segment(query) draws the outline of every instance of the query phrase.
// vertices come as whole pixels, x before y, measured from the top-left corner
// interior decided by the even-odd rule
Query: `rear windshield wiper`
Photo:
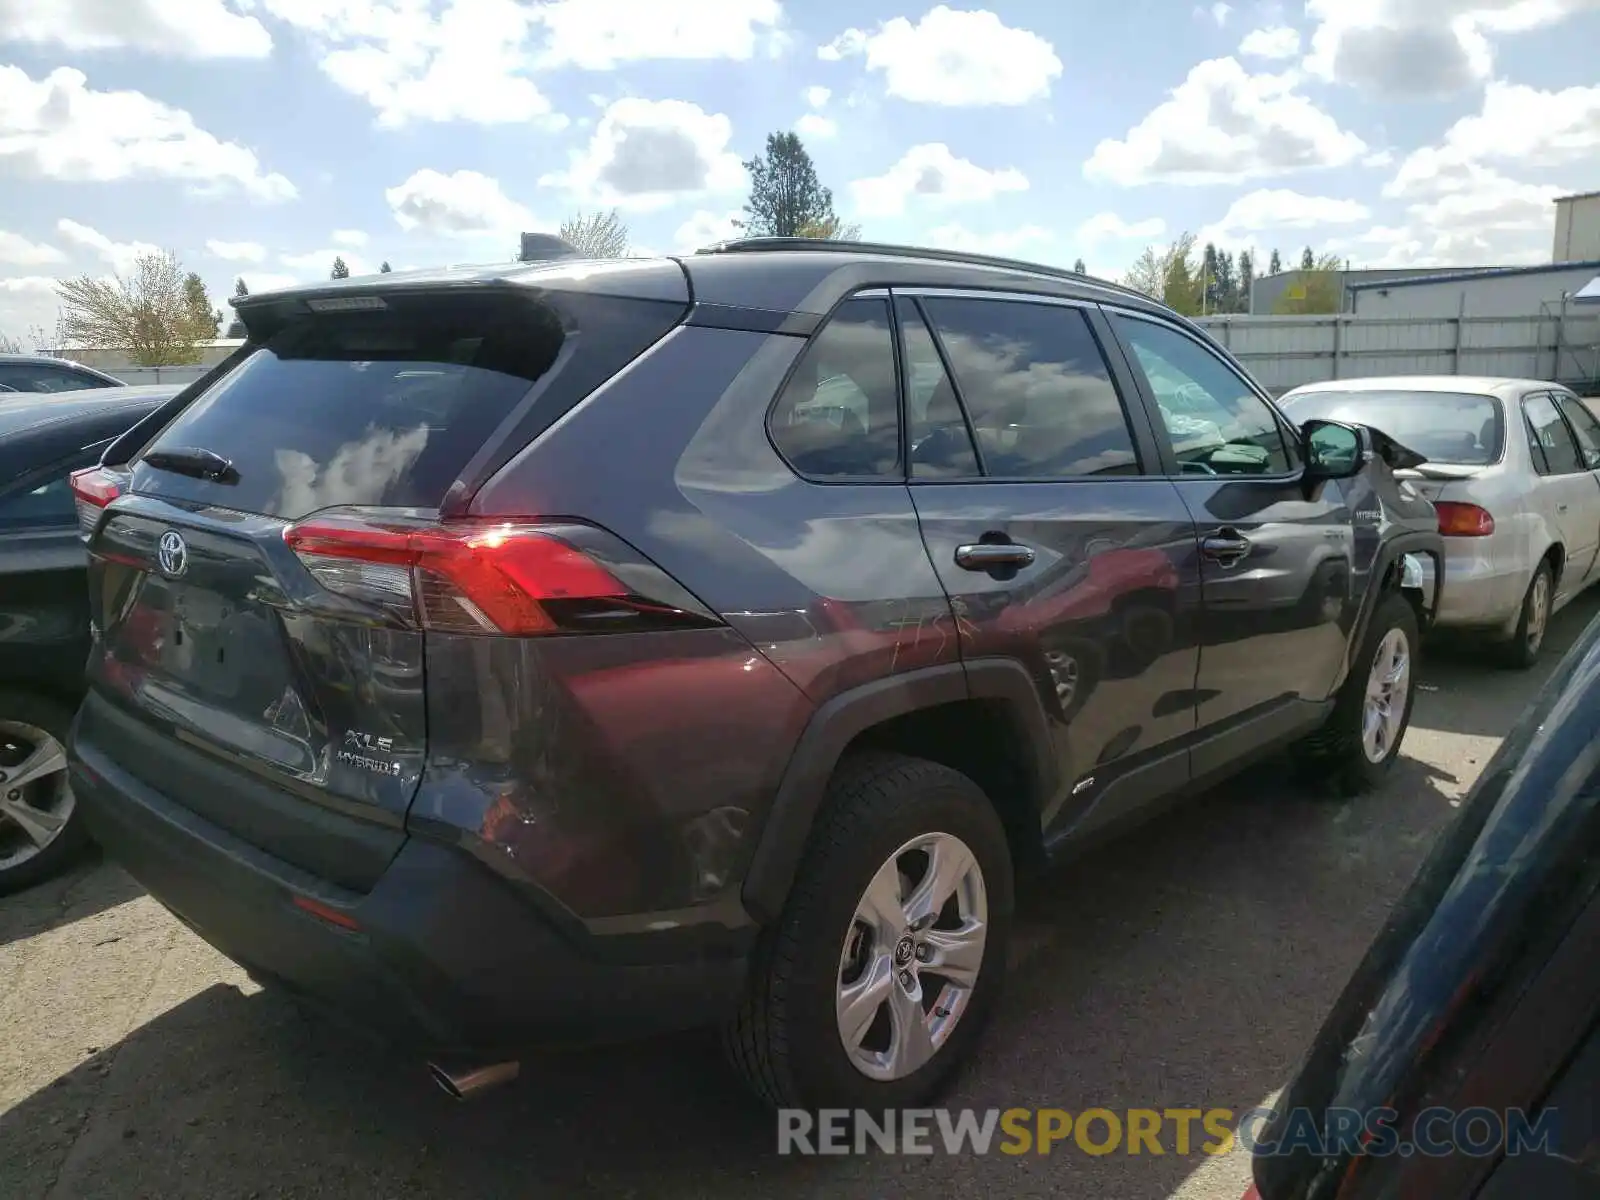
[[[236,484],[240,476],[230,460],[210,450],[198,447],[173,447],[153,450],[144,455],[142,462],[155,468],[223,484]]]

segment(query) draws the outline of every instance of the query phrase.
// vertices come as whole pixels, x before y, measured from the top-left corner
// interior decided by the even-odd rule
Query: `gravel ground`
[[[1244,1155],[1086,1155],[1066,1146],[1047,1156],[777,1157],[774,1121],[747,1102],[704,1036],[551,1056],[527,1064],[520,1082],[461,1106],[434,1090],[417,1063],[395,1060],[301,1015],[277,996],[260,992],[111,866],[90,864],[63,879],[0,903],[0,1192],[9,1200],[157,1197],[651,1197],[829,1197],[852,1200],[934,1191],[949,1196],[1238,1199],[1248,1180]],[[1547,672],[1600,605],[1585,600],[1556,618],[1546,669],[1523,675],[1483,668],[1457,652],[1429,658],[1404,756],[1386,789],[1346,807],[1316,800],[1284,783],[1279,766],[1264,767],[1039,884],[1022,898],[1013,986],[978,1060],[946,1102],[957,1107],[1251,1108],[1271,1098],[1426,850]]]

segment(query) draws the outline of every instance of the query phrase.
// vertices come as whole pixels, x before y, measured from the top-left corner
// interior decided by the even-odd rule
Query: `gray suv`
[[[1345,791],[1373,785],[1394,762],[1409,716],[1419,632],[1433,614],[1440,544],[1433,510],[1388,473],[1416,457],[1361,426],[1290,423],[1227,354],[1192,324],[1136,293],[1047,267],[925,250],[809,241],[747,240],[676,258],[386,274],[239,299],[248,344],[76,475],[96,637],[70,750],[72,783],[98,840],[186,924],[260,978],[389,1032],[433,1063],[436,1080],[457,1096],[511,1076],[528,1045],[720,1023],[734,1063],[774,1104],[892,1106],[921,1100],[971,1049],[1000,992],[1017,874],[1091,844],[1278,748]],[[1169,387],[1183,388],[1183,436],[1163,424]]]

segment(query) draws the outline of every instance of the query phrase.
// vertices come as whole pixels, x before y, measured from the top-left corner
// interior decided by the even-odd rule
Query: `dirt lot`
[[[0,903],[0,1189],[7,1200],[78,1197],[685,1197],[883,1197],[931,1190],[948,1196],[1239,1197],[1248,1176],[1245,1157],[1087,1155],[1059,1148],[1049,1157],[777,1158],[774,1122],[747,1103],[704,1037],[553,1056],[528,1065],[519,1084],[458,1106],[433,1089],[416,1063],[392,1060],[304,1017],[276,996],[259,992],[111,866],[87,866],[66,879]],[[1385,790],[1347,807],[1311,800],[1267,767],[1046,881],[1023,899],[1014,987],[980,1057],[947,1103],[980,1107],[1253,1107],[1273,1095],[1397,894],[1548,670],[1522,676],[1489,670],[1458,654],[1435,653],[1427,664],[1403,761]],[[1556,618],[1547,670],[1600,606],[1588,600]]]

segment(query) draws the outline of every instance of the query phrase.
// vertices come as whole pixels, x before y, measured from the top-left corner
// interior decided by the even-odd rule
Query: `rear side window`
[[[1555,475],[1576,473],[1584,469],[1572,434],[1548,393],[1536,393],[1526,397],[1523,402],[1531,439],[1535,446],[1536,463],[1542,459],[1545,473]]]
[[[329,506],[352,505],[437,508],[463,471],[515,413],[511,440],[525,442],[629,362],[675,324],[682,306],[586,295],[499,295],[396,297],[387,311],[314,315],[291,319],[179,414],[146,450],[203,449],[228,460],[233,466],[233,482],[214,482],[137,462],[134,489],[294,520]]]
[[[65,368],[46,364],[10,364],[0,364],[0,383],[15,391],[29,393],[45,393],[69,391],[110,386],[107,382],[95,376]]]
[[[1570,394],[1556,393],[1555,398],[1557,404],[1570,423],[1579,443],[1585,467],[1589,469],[1600,468],[1600,422],[1582,401]]]
[[[1015,301],[934,297],[921,302],[949,360],[957,391],[970,419],[986,474],[1002,478],[1052,478],[1139,473],[1139,464],[1128,422],[1101,351],[1083,314],[1075,308]]]
[[[28,490],[0,496],[0,530],[8,530],[57,526],[75,526],[77,518],[74,499],[64,474],[39,483]]]
[[[770,426],[774,445],[797,472],[810,478],[833,479],[899,478],[901,474],[899,412],[895,370],[895,349],[886,299],[847,300],[807,346],[773,408]]]
[[[912,472],[914,478],[972,477],[981,474],[971,436],[954,389],[926,323],[912,301],[900,300],[898,315],[903,347]]]

